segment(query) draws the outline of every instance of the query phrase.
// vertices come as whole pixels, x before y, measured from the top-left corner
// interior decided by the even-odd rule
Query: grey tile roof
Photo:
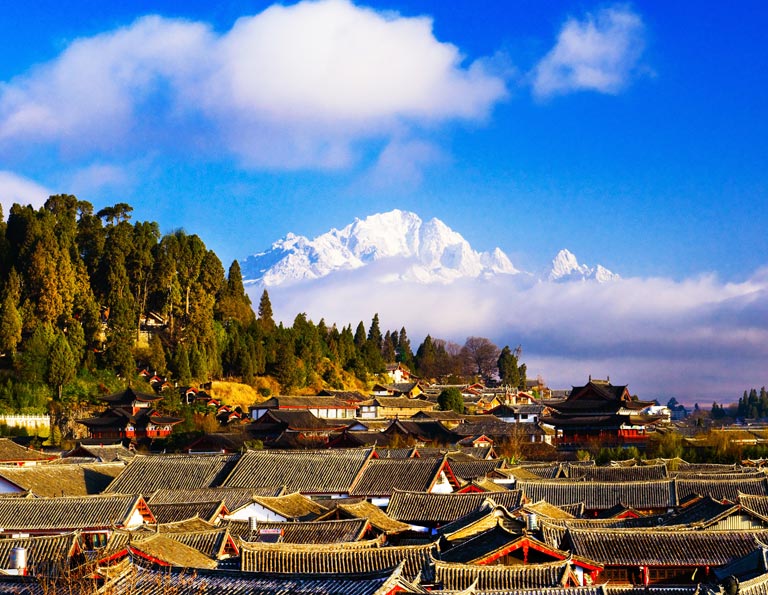
[[[114,463],[94,463],[87,464],[50,464],[19,467],[10,467],[0,466],[0,476],[28,491],[43,497],[72,496],[80,496],[102,493],[115,477],[123,471],[125,466],[122,462]]]
[[[395,520],[391,518],[378,507],[366,501],[346,504],[340,502],[336,507],[340,515],[350,517],[365,519],[369,521],[373,527],[388,534],[394,534],[401,533],[410,529],[410,525]]]
[[[697,524],[706,525],[720,518],[738,510],[738,505],[728,501],[724,502],[712,498],[707,496],[667,517],[663,521],[663,525],[682,525]]]
[[[360,541],[370,526],[368,519],[350,519],[348,520],[340,520],[300,522],[258,522],[253,541],[260,541],[259,532],[264,530],[281,531],[280,543],[313,544],[328,544]]]
[[[149,495],[160,489],[195,489],[219,486],[235,465],[241,455],[223,454],[201,454],[199,455],[166,455],[136,456],[105,490],[106,492],[121,493],[139,493]]]
[[[765,519],[768,519],[768,496],[739,493],[737,500],[741,506],[750,511]]]
[[[572,568],[568,561],[541,564],[508,566],[498,565],[482,566],[451,563],[435,561],[435,581],[440,584],[443,590],[463,590],[472,587],[479,591],[485,590],[505,591],[526,589],[563,587]]]
[[[17,444],[8,438],[0,438],[0,464],[4,463],[27,462],[41,462],[57,458],[56,455],[52,455],[27,448]]]
[[[7,532],[42,531],[60,531],[102,527],[107,528],[124,524],[141,501],[139,496],[131,495],[111,494],[100,496],[46,498],[0,498],[0,526]]]
[[[74,456],[88,456],[97,459],[101,462],[115,462],[133,458],[135,455],[134,451],[130,450],[121,444],[113,444],[109,445],[81,445],[64,455],[65,459]]]
[[[603,481],[607,482],[632,481],[648,481],[668,479],[669,477],[666,465],[662,464],[655,465],[631,466],[630,467],[614,466],[590,466],[578,467],[572,466],[568,468],[568,476],[572,479],[583,479],[587,481]]]
[[[289,492],[299,491],[305,493],[348,493],[372,454],[372,449],[331,449],[308,451],[247,451],[222,485],[226,487],[247,487],[256,488],[268,486],[285,485]]]
[[[156,504],[208,502],[223,500],[229,511],[233,511],[251,503],[255,496],[277,496],[284,493],[284,487],[280,487],[255,488],[204,488],[189,490],[170,490],[164,489],[158,490],[151,495],[147,501],[150,506]]]
[[[681,500],[690,495],[695,494],[703,496],[709,495],[716,499],[727,499],[731,501],[737,501],[739,493],[768,496],[768,479],[764,475],[762,478],[724,479],[676,479],[678,498]]]
[[[439,533],[450,541],[464,539],[477,535],[500,524],[508,531],[521,534],[525,526],[525,522],[515,518],[504,507],[495,505],[491,497],[478,508],[455,521],[445,524],[438,529]]]
[[[420,574],[426,580],[432,575],[431,564],[436,548],[433,544],[410,546],[356,547],[352,543],[345,546],[315,545],[277,544],[243,543],[241,550],[242,570],[249,572],[259,572],[293,574],[300,573],[345,574],[353,572],[377,572],[396,567],[405,560],[404,574],[407,579],[411,580]]]
[[[217,567],[216,561],[195,548],[185,544],[169,535],[159,533],[138,537],[130,540],[129,547],[132,553],[139,552],[153,560],[159,560],[171,566],[200,569],[213,569]]]
[[[221,500],[207,502],[150,504],[149,507],[153,515],[158,523],[168,523],[186,520],[195,517],[200,518],[208,522],[214,522],[221,514],[224,508],[224,502]]]
[[[674,480],[665,480],[641,482],[607,482],[585,481],[546,480],[540,481],[518,480],[515,486],[523,491],[528,499],[533,501],[544,500],[556,506],[571,504],[575,502],[584,502],[586,510],[602,510],[611,508],[619,503],[641,510],[648,509],[667,509],[677,506],[677,499]]]
[[[177,595],[197,595],[202,592],[211,595],[283,595],[289,594],[302,595],[382,595],[393,592],[402,580],[398,569],[371,573],[352,573],[340,576],[296,573],[276,575],[223,571],[173,569],[153,570],[136,566],[126,568],[117,579],[105,585],[104,592],[119,593],[133,593],[137,595],[167,595],[170,591]]]
[[[521,537],[522,533],[511,531],[499,523],[492,527],[468,539],[441,553],[440,559],[446,562],[471,563],[480,563],[483,559],[508,546]]]
[[[289,520],[312,520],[318,516],[328,512],[326,508],[297,492],[276,497],[257,496],[252,500],[261,506]]]
[[[456,477],[466,480],[471,480],[484,477],[496,469],[501,467],[504,463],[503,459],[493,459],[491,460],[451,461],[450,465]]]
[[[365,467],[360,477],[350,492],[351,496],[389,496],[395,490],[429,491],[438,479],[442,468],[446,463],[446,459],[431,459],[409,458],[407,459],[374,459],[369,461]]]
[[[415,524],[424,523],[443,524],[460,518],[480,507],[489,495],[488,493],[468,493],[434,494],[418,492],[396,491],[392,495],[386,511],[390,517],[400,521]],[[502,492],[494,492],[491,497],[495,503],[504,507],[511,511],[521,506],[523,495],[519,489]]]
[[[575,554],[593,559],[607,565],[656,566],[718,566],[730,563],[740,557],[748,554],[757,548],[757,539],[768,539],[768,531],[680,531],[644,529],[578,529],[570,528],[564,545],[569,545]]]
[[[22,547],[26,549],[27,555],[27,568],[33,573],[38,571],[51,570],[61,566],[63,562],[79,549],[78,540],[80,535],[74,532],[57,535],[20,538],[6,538],[0,539],[0,568],[6,569],[11,568],[10,559],[13,548]]]
[[[114,554],[124,549],[135,540],[141,540],[156,534],[161,534],[198,551],[211,559],[221,559],[227,555],[228,545],[231,550],[232,537],[228,527],[217,527],[209,526],[197,529],[183,530],[184,525],[162,525],[158,526],[144,527],[134,531],[118,530],[113,533],[105,549],[102,557]]]

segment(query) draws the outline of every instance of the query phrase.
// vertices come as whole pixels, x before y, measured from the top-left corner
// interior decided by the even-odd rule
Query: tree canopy
[[[201,237],[181,229],[163,235],[157,222],[141,221],[130,205],[121,202],[100,209],[70,194],[52,195],[40,209],[14,204],[5,223],[0,218],[0,366],[13,371],[9,390],[0,390],[0,410],[45,409],[39,398],[22,396],[48,392],[48,399],[61,401],[78,391],[76,378],[103,372],[130,383],[141,367],[183,385],[218,378],[231,378],[257,385],[260,377],[269,376],[285,391],[359,386],[382,378],[386,364],[402,363],[423,378],[457,379],[474,377],[512,379],[516,368],[518,381],[524,365],[509,359],[508,349],[500,351],[487,337],[469,337],[464,346],[428,335],[414,352],[405,326],[387,328],[376,312],[367,326],[363,321],[339,327],[298,314],[290,327],[276,320],[268,290],[262,289],[255,313],[236,260],[226,272],[218,256],[206,247]]]

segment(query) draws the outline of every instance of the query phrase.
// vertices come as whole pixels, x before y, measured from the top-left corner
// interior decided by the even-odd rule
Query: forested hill
[[[274,324],[268,293],[263,294],[256,315],[244,290],[238,261],[233,262],[226,273],[220,260],[199,237],[180,230],[161,236],[158,223],[133,221],[133,208],[123,202],[94,213],[93,205],[70,195],[55,195],[38,210],[28,206],[13,205],[5,223],[0,216],[0,348],[4,378],[0,386],[0,412],[40,410],[69,399],[84,399],[83,378],[135,379],[138,365],[167,376],[182,385],[226,377],[257,385],[265,375],[284,392],[304,388],[343,388],[384,371],[384,363],[398,360],[430,377],[462,372],[468,361],[481,374],[496,373],[499,350],[484,339],[461,357],[459,346],[427,337],[414,356],[405,328],[382,334],[375,314],[367,330],[361,321],[354,331],[351,325],[340,328],[297,315],[291,327]],[[524,367],[518,367],[515,356],[506,348],[502,366],[512,384],[524,384]]]

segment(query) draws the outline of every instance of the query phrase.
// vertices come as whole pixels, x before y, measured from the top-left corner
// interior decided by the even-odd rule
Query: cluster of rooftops
[[[81,446],[58,458],[26,449],[0,439],[0,593],[216,593],[389,595],[394,593],[596,595],[643,592],[674,595],[732,593],[763,595],[768,591],[768,478],[760,460],[737,465],[689,464],[681,460],[636,460],[600,466],[590,462],[528,463],[514,465],[487,452],[479,458],[473,448],[345,448],[310,450],[249,450],[241,453],[138,455],[120,445]]]
[[[237,424],[233,431],[214,434],[187,446],[192,450],[240,450],[247,440],[260,440],[270,448],[298,448],[415,445],[426,446],[499,444],[514,436],[519,443],[551,445],[561,450],[573,450],[598,442],[605,446],[645,446],[649,428],[662,421],[662,416],[646,413],[652,403],[632,398],[626,386],[591,380],[587,385],[574,388],[566,398],[542,400],[522,391],[473,385],[461,387],[467,402],[471,402],[473,414],[439,411],[437,401],[441,386],[422,387],[416,382],[374,386],[371,396],[349,391],[328,391],[318,396],[276,396],[254,405],[245,419],[225,420]],[[127,439],[140,444],[169,435],[173,426],[182,420],[160,414],[153,408],[160,396],[136,392],[130,389],[103,398],[108,407],[97,416],[79,421],[89,429],[90,438],[98,440]]]

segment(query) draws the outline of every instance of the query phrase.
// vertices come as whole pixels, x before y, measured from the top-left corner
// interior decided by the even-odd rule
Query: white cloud
[[[67,187],[70,188],[72,193],[78,195],[88,195],[106,188],[117,189],[123,192],[132,184],[133,180],[132,176],[125,167],[103,163],[94,163],[81,169],[77,170],[70,175]]]
[[[744,389],[765,384],[765,362],[768,357],[768,277],[759,273],[742,283],[722,283],[711,275],[679,281],[660,278],[624,279],[611,283],[579,282],[567,283],[535,282],[520,276],[452,283],[449,287],[401,283],[380,283],[381,272],[367,267],[289,288],[271,287],[269,291],[276,314],[289,324],[297,312],[305,312],[317,322],[321,317],[341,325],[367,321],[378,311],[383,328],[398,328],[405,325],[412,340],[421,340],[426,333],[462,343],[468,335],[485,335],[499,344],[522,345],[531,376],[541,375],[554,387],[566,388],[585,381],[589,374],[600,378],[609,375],[615,383],[628,383],[632,391],[646,397],[669,396],[706,403],[736,400]]]
[[[369,172],[357,183],[366,190],[374,189],[387,190],[406,187],[411,188],[417,187],[422,183],[425,167],[443,161],[447,158],[436,145],[425,141],[413,140],[393,139],[380,153],[376,162]]]
[[[544,97],[584,90],[613,94],[620,92],[629,82],[635,72],[644,49],[644,25],[640,16],[627,7],[621,5],[603,9],[594,14],[589,13],[581,20],[571,17],[561,29],[556,45],[538,64],[533,72],[533,91],[536,96]]]
[[[59,147],[63,153],[102,151],[112,154],[154,146],[166,149],[190,141],[215,154],[225,149],[250,166],[285,168],[343,167],[356,158],[361,140],[386,140],[404,128],[411,131],[450,119],[482,119],[506,93],[504,80],[487,72],[481,60],[467,65],[457,47],[435,39],[430,18],[408,18],[358,7],[347,0],[323,0],[286,6],[274,5],[258,15],[240,18],[229,31],[218,35],[208,24],[149,16],[121,29],[74,41],[57,58],[0,86],[0,144],[43,142]]]
[[[2,205],[3,217],[7,218],[11,206],[15,203],[23,205],[32,205],[35,209],[43,205],[52,192],[38,183],[9,171],[4,171],[0,170],[0,204]]]

